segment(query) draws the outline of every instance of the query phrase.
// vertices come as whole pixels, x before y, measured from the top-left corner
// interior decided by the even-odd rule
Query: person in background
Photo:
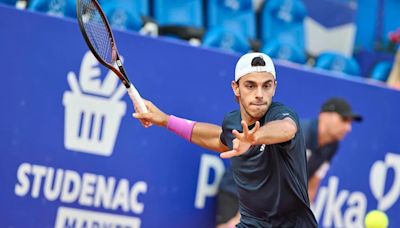
[[[239,199],[238,199],[236,187],[230,162],[226,166],[225,172],[220,182],[218,191],[217,195],[216,222],[216,228],[231,228],[235,226],[240,220],[239,203]]]
[[[322,105],[321,110],[317,118],[309,120],[300,121],[306,142],[308,165],[308,175],[309,179],[308,184],[308,191],[311,203],[313,201],[321,181],[325,176],[330,166],[331,161],[336,154],[341,140],[352,130],[352,125],[353,121],[362,122],[362,116],[358,114],[353,113],[351,106],[344,98],[330,98]]]
[[[394,62],[393,61],[393,66],[387,81],[387,84],[391,87],[400,90],[400,45],[397,50],[397,51]]]

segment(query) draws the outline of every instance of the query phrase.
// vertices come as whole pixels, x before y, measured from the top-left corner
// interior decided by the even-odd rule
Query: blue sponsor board
[[[131,102],[114,75],[99,65],[88,51],[75,20],[62,19],[0,6],[0,26],[3,32],[0,38],[2,85],[0,100],[2,107],[0,122],[0,147],[2,158],[0,162],[0,227],[94,227],[99,226],[122,227],[214,227],[216,186],[224,170],[224,162],[215,154],[191,144],[161,128],[153,127],[145,130],[131,115],[133,111]],[[301,66],[277,62],[278,91],[274,99],[290,105],[304,118],[317,115],[321,103],[330,96],[344,96],[365,119],[363,123],[353,125],[353,132],[345,139],[317,196],[314,208],[321,226],[350,227],[361,224],[367,211],[379,208],[387,213],[392,224],[398,224],[400,181],[400,145],[398,141],[399,130],[397,122],[400,110],[396,105],[400,99],[400,93],[354,80],[342,79],[322,71],[317,72]],[[178,41],[148,38],[131,33],[116,32],[116,37],[128,74],[143,96],[151,100],[167,113],[195,120],[220,124],[225,113],[237,108],[230,86],[237,56],[189,46]]]

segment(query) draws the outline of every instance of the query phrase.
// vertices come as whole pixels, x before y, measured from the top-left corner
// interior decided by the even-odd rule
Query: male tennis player
[[[301,120],[300,123],[306,143],[308,163],[308,192],[311,204],[313,202],[320,184],[328,171],[332,160],[337,153],[341,140],[351,131],[353,122],[362,122],[362,116],[353,112],[350,104],[345,99],[337,97],[333,97],[324,102],[319,113],[318,117],[310,119]],[[235,183],[231,166],[228,165],[221,180],[217,197],[217,211],[216,220],[217,228],[223,228],[232,227],[232,224],[236,224],[240,220],[239,205],[239,201]]]
[[[144,126],[148,127],[153,124],[164,127],[186,139],[198,145],[221,153],[221,158],[231,158],[234,176],[239,196],[241,220],[237,227],[300,227],[309,228],[318,226],[310,208],[307,190],[307,178],[306,147],[298,119],[297,114],[283,104],[272,102],[277,83],[274,64],[268,55],[260,53],[250,53],[244,55],[237,61],[235,72],[235,79],[232,83],[232,88],[241,109],[226,114],[221,127],[212,124],[195,122],[165,114],[150,102],[145,102],[150,113],[133,113],[134,117],[139,119]]]

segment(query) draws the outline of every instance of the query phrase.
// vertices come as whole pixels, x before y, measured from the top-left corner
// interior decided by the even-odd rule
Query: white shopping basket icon
[[[126,103],[119,100],[125,92],[125,88],[121,87],[117,91],[112,98],[107,98],[84,94],[80,90],[74,73],[70,72],[68,75],[68,81],[72,90],[64,92],[63,103],[65,107],[65,117],[64,140],[65,148],[71,150],[105,156],[110,156],[113,150],[118,132],[122,116],[125,114],[126,108]]]

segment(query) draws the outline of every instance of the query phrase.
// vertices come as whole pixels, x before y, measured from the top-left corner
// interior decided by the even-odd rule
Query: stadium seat
[[[276,39],[288,43],[292,44],[296,44],[299,48],[304,49],[304,19],[306,15],[306,9],[304,5],[301,0],[271,0],[266,2],[261,12],[261,38],[264,43],[268,43],[270,41]]]
[[[204,20],[203,11],[203,4],[202,0],[173,0],[175,1],[167,0],[153,0],[154,18],[159,25],[177,25],[199,27],[203,27],[203,18]]]
[[[324,52],[319,55],[317,59],[315,64],[315,68],[319,68],[329,70],[335,71],[351,75],[355,75],[359,76],[360,74],[360,69],[358,64],[354,58],[350,58],[340,54],[331,52]]]
[[[207,15],[208,27],[211,28],[218,26],[224,27],[225,29],[235,33],[240,34],[239,33],[248,38],[256,39],[256,16],[254,11],[253,6],[252,0],[208,0]]]
[[[293,62],[299,63],[300,64],[304,64],[306,61],[306,55],[305,51],[297,46],[290,43],[283,42],[279,40],[274,40],[269,42],[262,48],[262,52],[267,54],[271,57],[273,58],[287,60]]]
[[[143,24],[141,17],[142,12],[138,4],[135,4],[136,1],[108,1],[101,5],[105,13],[110,24],[113,28],[125,30],[139,31]]]
[[[52,15],[57,16],[65,16],[72,17],[76,18],[76,1],[74,0],[31,0],[28,5],[28,9],[35,11],[42,12]]]
[[[378,18],[379,1],[373,0],[362,0],[362,4],[358,4],[356,14],[356,25],[357,29],[356,34],[355,47],[359,49],[366,49],[370,51],[374,49],[374,45],[376,41],[376,30]]]
[[[203,40],[202,45],[208,47],[214,47],[219,48],[226,51],[242,53],[242,54],[246,53],[250,51],[250,45],[246,37],[245,37],[240,34],[235,33],[229,30],[229,31],[223,28],[218,27],[214,27],[214,28],[209,30],[205,35]]]
[[[14,6],[16,5],[17,0],[0,0],[0,4],[1,3]]]
[[[100,0],[99,2],[102,7],[103,7],[108,4],[113,4],[122,5],[126,8],[128,8],[136,12],[140,15],[145,16],[149,16],[150,8],[149,4],[150,0]]]
[[[370,76],[370,78],[375,80],[384,82],[387,81],[389,75],[391,71],[392,65],[393,65],[392,62],[386,61],[381,61],[376,64],[372,70]]]

